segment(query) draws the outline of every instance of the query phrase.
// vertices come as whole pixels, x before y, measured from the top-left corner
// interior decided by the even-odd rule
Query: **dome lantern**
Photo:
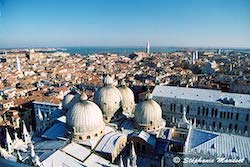
[[[81,101],[86,101],[88,98],[86,94],[86,93],[83,92],[80,97]]]
[[[109,75],[107,75],[104,80],[104,85],[107,86],[113,86],[114,82],[113,78]]]
[[[153,98],[152,94],[149,92],[145,95],[145,100],[152,100]]]

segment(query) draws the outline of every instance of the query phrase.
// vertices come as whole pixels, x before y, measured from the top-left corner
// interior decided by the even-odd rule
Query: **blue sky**
[[[20,47],[75,46],[144,46],[146,41],[150,41],[152,46],[181,46],[204,47],[250,47],[250,0],[0,0],[0,47]]]

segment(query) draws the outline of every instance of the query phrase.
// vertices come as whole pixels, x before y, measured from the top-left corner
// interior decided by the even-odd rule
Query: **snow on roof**
[[[83,163],[72,157],[66,153],[61,151],[62,150],[57,150],[56,152],[43,161],[42,160],[42,165],[43,163],[44,167],[59,166],[67,166],[82,167],[84,166]]]
[[[221,133],[205,131],[204,130],[192,129],[188,146],[189,147],[189,151],[194,153],[197,152],[199,153],[202,152],[206,154],[221,156],[236,158],[246,158],[250,161],[250,139],[249,137],[241,136],[230,134]]]
[[[62,116],[58,118],[57,117],[57,121],[64,123],[66,123],[66,116],[62,115],[64,116]]]
[[[60,151],[62,151],[75,158],[81,161],[85,160],[91,153],[91,150],[88,149],[78,144],[72,142],[72,143],[69,144]]]
[[[134,136],[135,136],[140,138],[146,142],[154,148],[156,143],[156,137],[152,135],[151,135],[148,133],[144,131],[140,131],[139,133],[136,132],[131,135]]]
[[[88,158],[83,164],[86,166],[93,167],[117,167],[117,165],[111,164],[110,161],[107,160],[97,155],[92,153]]]
[[[120,132],[116,131],[118,132],[112,132],[105,135],[97,146],[95,150],[101,152],[108,153],[112,154],[114,149],[120,138],[125,137],[126,137],[126,134],[124,134]]]
[[[226,98],[229,100],[231,99],[235,101],[235,105],[236,107],[245,108],[250,108],[250,95],[244,94],[230,93],[222,92],[218,90],[201,89],[195,88],[176,87],[172,86],[159,86],[159,85],[154,88],[153,93],[153,97],[163,97],[180,99],[184,99],[191,100],[208,102],[215,103],[220,103],[219,99],[223,99]]]
[[[91,152],[91,150],[76,143],[72,142],[63,148],[59,150],[56,151],[42,162],[45,167],[56,166],[72,166],[76,167],[91,166],[101,166],[99,167],[108,166],[117,166],[110,163],[111,162]]]

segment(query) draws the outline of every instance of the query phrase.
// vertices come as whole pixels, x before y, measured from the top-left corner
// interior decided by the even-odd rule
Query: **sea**
[[[96,54],[105,53],[113,53],[126,56],[132,53],[137,51],[141,51],[145,52],[146,50],[146,48],[144,47],[66,47],[61,50],[64,52],[66,52],[71,54],[75,54],[88,55],[98,53]],[[173,52],[181,49],[182,48],[166,47],[151,47],[150,50],[150,52]]]
[[[1,49],[0,47],[0,54],[2,54],[7,50],[14,50],[18,49],[21,50],[26,51],[32,48],[32,49],[36,49],[40,50],[37,52],[53,52],[58,51],[70,53],[71,55],[78,54],[85,56],[93,54],[112,53],[127,56],[132,53],[137,51],[141,52],[145,52],[146,51],[146,47],[142,47],[136,46],[138,47],[59,47],[61,48],[55,47],[39,47],[23,48],[9,48]],[[210,48],[186,47],[150,47],[150,52],[153,53],[162,53],[166,53],[180,51],[192,51],[196,50],[201,51],[210,51],[217,52],[218,48]],[[231,51],[237,52],[241,52],[245,53],[250,54],[250,49],[248,48],[220,48],[221,50],[223,52],[233,52]]]
[[[61,49],[58,49],[58,51],[61,51],[69,53],[72,55],[74,54],[89,55],[94,54],[109,53],[113,53],[126,56],[132,53],[137,51],[141,51],[145,52],[147,48],[143,47],[65,47]],[[166,52],[185,51],[189,50],[208,51],[213,51],[215,52],[219,49],[217,48],[202,48],[182,47],[151,47],[150,50],[151,53],[160,52]],[[237,51],[246,53],[250,53],[250,49],[228,48],[222,48],[221,51],[229,52],[233,51]]]

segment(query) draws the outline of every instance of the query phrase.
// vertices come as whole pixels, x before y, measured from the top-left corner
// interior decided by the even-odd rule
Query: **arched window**
[[[190,106],[188,105],[187,105],[187,112],[188,114],[190,110]]]
[[[215,125],[215,122],[213,121],[212,126],[214,129]]]
[[[180,111],[182,114],[183,110],[183,105],[181,103],[180,107]]]
[[[197,115],[200,115],[200,107],[198,107],[198,110]]]
[[[90,139],[90,136],[87,136],[87,139]]]
[[[237,121],[239,117],[239,113],[236,113],[236,119]]]
[[[235,132],[238,128],[238,125],[236,123],[235,126]]]

